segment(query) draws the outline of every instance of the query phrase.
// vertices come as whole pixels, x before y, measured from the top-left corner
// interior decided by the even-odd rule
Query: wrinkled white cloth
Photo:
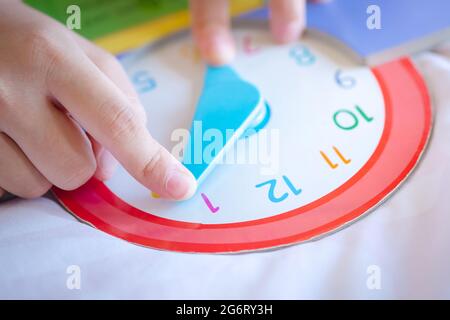
[[[0,205],[0,298],[60,298],[64,299],[95,298],[216,299],[267,299],[354,298],[358,299],[397,298],[450,298],[450,57],[450,44],[439,47],[434,53],[423,53],[414,60],[429,86],[435,110],[435,124],[429,147],[416,171],[391,198],[372,213],[348,228],[317,241],[264,252],[228,255],[185,254],[161,251],[136,246],[114,238],[77,221],[52,200],[44,198],[29,201],[13,200]],[[80,289],[67,289],[67,268],[73,265],[80,267]]]

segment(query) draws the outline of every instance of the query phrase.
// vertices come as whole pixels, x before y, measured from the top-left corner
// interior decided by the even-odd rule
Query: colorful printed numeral
[[[357,104],[355,107],[357,113],[356,115],[353,111],[346,109],[341,109],[335,112],[333,116],[333,120],[336,125],[337,126],[341,129],[346,130],[351,130],[357,127],[359,123],[358,114],[368,123],[372,122],[374,118],[373,117],[369,117]],[[351,119],[349,123],[345,124],[344,125],[342,119],[344,118],[344,114],[348,116],[346,117]]]
[[[287,198],[288,198],[289,194],[288,192],[284,192],[284,193],[278,196],[276,194],[277,181],[276,179],[272,179],[256,185],[255,187],[258,188],[262,187],[269,184],[268,197],[271,202],[277,203],[283,201]],[[299,195],[302,191],[302,189],[296,188],[289,178],[288,177],[283,175],[282,178],[284,182],[284,183],[294,195]]]
[[[338,163],[334,163],[321,149],[320,152],[320,153],[323,158],[327,164],[332,168],[330,169],[336,169],[339,165]],[[334,146],[332,148],[341,161],[346,165],[350,163],[351,161],[351,159],[346,158],[340,151],[339,149]]]
[[[207,196],[203,193],[201,193],[201,196],[208,208],[212,213],[216,213],[220,208],[221,207],[215,206],[213,205]]]
[[[149,92],[153,90],[157,87],[157,84],[154,78],[146,71],[137,71],[132,77],[132,81],[135,86],[138,93],[141,94]]]
[[[339,87],[346,89],[350,89],[356,86],[356,79],[353,77],[348,75],[344,75],[342,74],[342,70],[338,69],[335,74],[335,80]]]
[[[246,54],[251,55],[257,53],[260,49],[259,47],[255,46],[254,41],[254,39],[249,35],[245,35],[242,40],[242,44],[243,50]]]
[[[289,53],[290,57],[294,59],[298,65],[305,66],[314,64],[316,60],[316,58],[312,53],[306,46],[302,45],[297,45],[291,49]]]
[[[151,194],[152,198],[159,199],[160,197],[160,195],[154,192],[151,192]]]

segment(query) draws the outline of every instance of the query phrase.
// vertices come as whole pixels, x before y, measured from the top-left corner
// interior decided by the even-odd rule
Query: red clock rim
[[[221,224],[203,224],[177,221],[160,217],[133,207],[122,200],[113,193],[101,182],[94,178],[77,190],[69,191],[53,188],[54,193],[61,204],[79,219],[105,232],[133,243],[150,247],[175,251],[192,252],[229,252],[261,249],[292,244],[309,240],[333,231],[356,219],[375,206],[393,191],[407,177],[418,161],[430,134],[431,128],[431,112],[430,101],[426,87],[422,79],[409,59],[403,58],[371,69],[383,93],[386,111],[384,129],[376,150],[362,168],[352,177],[339,187],[322,197],[304,206],[271,217],[241,222]],[[397,143],[399,132],[404,136],[415,135],[414,145],[409,146],[408,159],[401,159],[405,165],[398,175],[386,177],[385,188],[374,191],[367,189],[372,194],[370,200],[353,206],[350,210],[330,221],[318,223],[309,229],[298,233],[286,232],[285,236],[277,229],[280,222],[304,215],[331,202],[360,182],[374,166],[387,165],[379,162],[390,143]],[[398,119],[409,115],[417,117],[405,122],[404,127],[410,131],[398,130]],[[398,106],[397,95],[410,96],[408,108]],[[411,126],[412,121],[418,125]],[[201,232],[206,233],[197,238]],[[284,224],[289,229],[292,226]],[[402,106],[407,101],[402,101]],[[255,236],[255,231],[259,236]]]

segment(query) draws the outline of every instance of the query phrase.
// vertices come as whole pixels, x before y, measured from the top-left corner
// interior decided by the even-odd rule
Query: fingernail
[[[117,161],[108,150],[103,149],[100,152],[97,156],[97,162],[98,168],[96,173],[96,177],[102,181],[110,179],[113,175],[116,169],[117,165]]]
[[[299,21],[295,20],[287,23],[283,22],[274,23],[272,28],[274,36],[277,41],[281,43],[288,43],[297,40],[300,36],[303,31],[304,27],[303,23]]]
[[[197,183],[194,177],[189,173],[184,170],[186,169],[181,169],[176,168],[169,174],[165,185],[167,193],[175,200],[185,200],[191,197],[195,192]]]
[[[206,49],[207,53],[207,58],[208,62],[214,65],[218,65],[225,64],[229,63],[234,58],[235,54],[235,50],[231,36],[223,32],[217,32],[216,34],[212,34],[209,38]]]

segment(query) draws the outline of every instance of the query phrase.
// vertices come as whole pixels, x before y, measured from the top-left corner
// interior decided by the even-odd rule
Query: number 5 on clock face
[[[223,159],[200,185],[197,194],[189,200],[177,204],[152,196],[121,168],[110,181],[104,183],[94,180],[74,192],[54,191],[61,202],[79,218],[110,234],[141,245],[170,250],[196,252],[228,252],[262,249],[305,241],[335,230],[356,219],[377,205],[401,183],[414,167],[423,151],[431,129],[431,115],[428,95],[421,79],[408,59],[395,61],[372,69],[355,64],[331,45],[313,38],[306,38],[297,43],[283,46],[274,45],[268,32],[260,27],[237,27],[238,56],[230,67],[245,81],[257,87],[270,109],[270,118],[264,120],[256,133],[240,138],[226,153]],[[190,128],[198,99],[202,93],[206,66],[191,55],[182,54],[193,45],[186,32],[153,44],[123,62],[131,79],[137,77],[135,82],[146,110],[151,134],[170,150],[183,151],[179,132]],[[221,137],[203,131],[199,140],[210,152]],[[231,97],[237,92],[227,92]]]

